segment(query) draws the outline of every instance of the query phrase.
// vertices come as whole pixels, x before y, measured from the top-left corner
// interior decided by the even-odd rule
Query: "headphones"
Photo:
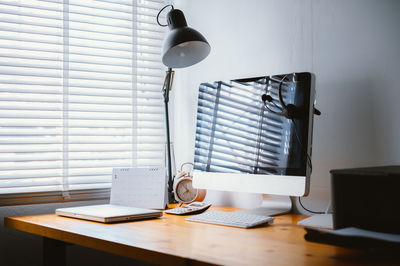
[[[287,76],[286,74],[281,80],[279,83],[278,93],[279,95],[279,101],[281,105],[281,107],[280,107],[275,103],[273,98],[269,95],[265,94],[262,95],[261,98],[264,103],[264,105],[270,112],[284,117],[288,119],[300,119],[304,118],[307,114],[306,110],[304,110],[304,107],[298,107],[293,104],[285,104],[282,94],[282,86],[283,82]],[[280,111],[275,111],[269,108],[267,104],[265,103],[268,102],[273,104],[276,108],[282,110]],[[319,115],[322,113],[314,107],[313,108],[313,112],[315,115]]]

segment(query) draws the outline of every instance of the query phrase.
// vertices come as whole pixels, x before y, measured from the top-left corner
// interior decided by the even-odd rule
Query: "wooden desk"
[[[400,265],[398,259],[388,258],[379,258],[369,255],[365,252],[309,242],[304,241],[305,229],[295,224],[306,216],[294,215],[285,215],[276,217],[274,225],[250,229],[244,229],[184,221],[184,217],[165,214],[162,218],[150,220],[111,224],[105,224],[69,218],[61,217],[54,214],[5,217],[5,226],[44,237],[44,263],[50,265],[59,265],[65,262],[65,247],[66,243],[79,245],[135,259],[157,264],[174,265],[208,265],[212,264],[237,265],[326,265],[386,264]],[[230,211],[236,209],[227,207],[212,207],[218,210]]]

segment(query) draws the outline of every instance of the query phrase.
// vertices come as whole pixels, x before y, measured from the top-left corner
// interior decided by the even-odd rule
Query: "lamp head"
[[[192,28],[188,27],[185,17],[182,11],[177,9],[172,9],[167,15],[167,21],[170,31],[163,42],[162,49],[162,61],[165,66],[172,68],[182,68],[191,66],[201,61],[209,55],[211,48],[206,39],[197,31]]]

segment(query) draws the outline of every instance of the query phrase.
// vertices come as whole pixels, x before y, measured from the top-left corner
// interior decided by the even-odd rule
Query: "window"
[[[102,1],[58,0],[0,0],[0,205],[106,198],[109,194],[112,167],[150,166],[163,164],[164,136],[163,106],[161,88],[165,73],[160,58],[160,52],[164,29],[158,26],[155,19],[158,12],[165,4],[163,0],[106,0]]]

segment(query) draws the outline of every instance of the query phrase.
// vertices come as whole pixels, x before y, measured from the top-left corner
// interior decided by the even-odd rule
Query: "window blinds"
[[[163,107],[161,88],[165,71],[159,58],[164,29],[157,25],[155,18],[159,10],[165,5],[164,1],[144,0],[133,1],[129,0],[80,1],[76,0],[0,0],[0,205],[9,203],[16,204],[28,201],[50,201],[64,199],[104,197],[108,192],[111,180],[111,171],[113,167],[149,166],[163,164],[164,134]]]

